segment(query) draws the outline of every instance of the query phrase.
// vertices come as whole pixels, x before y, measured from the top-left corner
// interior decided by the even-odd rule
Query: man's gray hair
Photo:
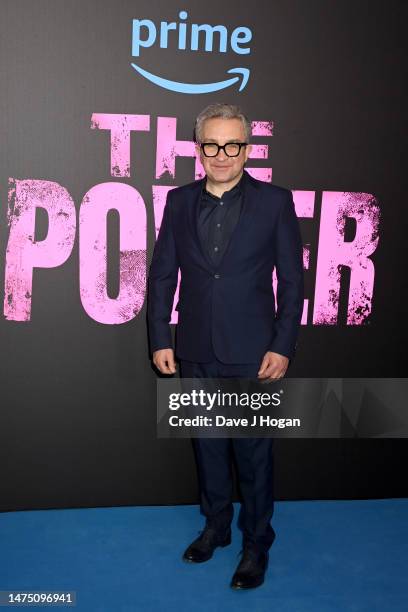
[[[195,124],[194,135],[195,141],[198,143],[202,142],[201,138],[202,136],[204,122],[208,119],[214,118],[231,119],[237,119],[241,120],[244,129],[245,137],[245,142],[249,143],[251,135],[251,123],[247,116],[244,114],[239,106],[223,103],[214,103],[203,109],[197,117]]]

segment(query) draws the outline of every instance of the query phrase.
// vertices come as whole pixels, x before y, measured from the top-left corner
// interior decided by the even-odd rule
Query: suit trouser
[[[239,483],[243,501],[240,510],[237,524],[243,535],[243,546],[250,544],[261,550],[269,550],[275,538],[275,533],[270,523],[274,510],[273,487],[273,438],[192,438],[197,464],[200,492],[200,511],[206,518],[206,524],[215,527],[221,536],[230,525],[233,517],[232,492],[233,488],[232,469],[232,454],[236,460]],[[180,375],[185,378],[228,378],[232,377],[247,378],[256,378],[261,363],[233,364],[223,364],[214,357],[214,361],[206,363],[196,363],[180,360]]]

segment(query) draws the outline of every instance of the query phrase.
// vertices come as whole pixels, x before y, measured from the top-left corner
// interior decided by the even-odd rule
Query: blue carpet
[[[408,499],[391,500],[276,502],[273,523],[277,536],[270,554],[270,562],[265,583],[256,590],[234,591],[228,585],[239,558],[241,535],[235,525],[238,508],[236,503],[232,545],[223,549],[217,549],[213,558],[205,564],[188,564],[181,561],[183,551],[205,523],[196,506],[123,507],[9,512],[0,514],[0,590],[74,590],[77,594],[76,610],[87,612],[115,612],[192,610],[201,611],[249,610],[253,612],[332,612],[385,612],[407,610],[406,588],[408,549]]]

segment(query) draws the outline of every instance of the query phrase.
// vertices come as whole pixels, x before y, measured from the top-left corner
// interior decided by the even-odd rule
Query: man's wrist
[[[296,342],[295,346],[291,349],[287,346],[282,346],[275,340],[272,345],[268,349],[268,351],[276,353],[281,355],[289,359],[290,361],[294,357],[298,343]]]

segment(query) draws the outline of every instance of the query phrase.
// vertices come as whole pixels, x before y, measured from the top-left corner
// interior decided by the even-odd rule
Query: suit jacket
[[[205,178],[172,190],[168,193],[161,226],[153,253],[148,282],[148,306],[147,310],[150,351],[172,347],[170,321],[179,268],[182,273],[177,308],[179,317],[176,333],[176,357],[198,363],[211,361],[215,352],[217,359],[225,363],[239,363],[260,362],[266,351],[270,350],[292,358],[295,351],[303,307],[303,263],[301,235],[290,190],[255,179],[244,170],[242,210],[226,251],[217,267],[211,262],[198,234],[197,223],[201,193]],[[272,284],[272,273],[275,266],[277,277],[277,313]]]

